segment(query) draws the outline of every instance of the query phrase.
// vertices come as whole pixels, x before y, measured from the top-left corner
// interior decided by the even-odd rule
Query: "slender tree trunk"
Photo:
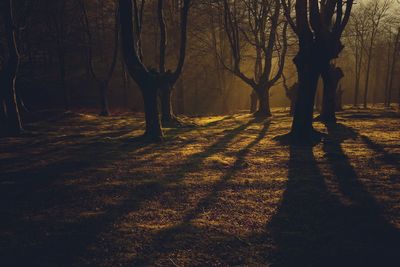
[[[22,130],[21,122],[16,97],[16,92],[15,88],[16,82],[16,77],[19,65],[19,56],[15,33],[13,26],[12,11],[10,1],[4,1],[4,9],[2,10],[4,19],[5,36],[9,53],[9,57],[5,64],[4,68],[0,74],[0,83],[2,92],[0,91],[2,107],[2,115],[1,115],[4,125],[0,125],[0,131],[2,135],[11,136],[20,134]]]
[[[161,111],[161,121],[163,126],[166,126],[172,123],[178,122],[177,121],[177,119],[173,112],[172,105],[172,87],[169,85],[165,85],[160,91]]]
[[[64,107],[67,112],[70,108],[70,97],[71,99],[70,93],[66,84],[66,76],[65,57],[65,52],[63,48],[59,48],[58,54],[59,64],[59,71],[61,86],[61,88],[64,94]]]
[[[257,93],[253,90],[251,94],[250,95],[250,113],[253,114],[257,111],[258,102],[258,98]]]
[[[151,141],[162,141],[163,137],[159,115],[158,106],[158,92],[157,88],[143,88],[141,90],[144,102],[145,115],[146,127],[144,137]]]
[[[6,133],[7,122],[7,118],[6,109],[3,96],[0,91],[0,136]]]
[[[399,47],[400,35],[400,28],[398,28],[398,29],[393,50],[392,60],[390,76],[389,84],[388,88],[387,107],[390,107],[391,103],[392,94],[392,90],[394,79],[397,62],[397,52]],[[399,93],[400,95],[400,90]]]
[[[100,111],[99,115],[102,116],[108,116],[110,115],[109,108],[107,93],[108,93],[108,83],[106,82],[102,82],[99,84],[100,102]]]
[[[24,101],[19,90],[18,91],[16,87],[16,99],[18,107],[20,111],[20,112],[24,113],[28,113],[29,111],[29,110],[26,106]]]
[[[125,65],[122,59],[121,60],[121,71],[122,75],[123,89],[123,104],[125,108],[128,108],[128,80],[129,78],[126,70]],[[123,57],[121,55],[121,58]]]
[[[388,99],[389,93],[389,86],[390,74],[391,52],[391,48],[390,41],[389,39],[388,45],[387,52],[387,64],[385,82],[385,91],[384,98],[385,96],[384,102],[384,106],[387,107],[388,107],[388,103],[389,103]],[[390,39],[392,38],[388,38]]]
[[[369,87],[370,73],[372,57],[372,44],[370,45],[367,63],[366,78],[365,83],[364,94],[363,107],[366,108],[367,108],[368,96]]]
[[[354,99],[353,106],[356,107],[358,106],[359,91],[360,87],[361,69],[361,64],[363,57],[363,48],[359,49],[357,45],[356,44],[356,48],[355,71],[355,84]]]

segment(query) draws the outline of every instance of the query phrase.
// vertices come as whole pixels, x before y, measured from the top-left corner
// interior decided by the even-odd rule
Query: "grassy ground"
[[[313,148],[284,146],[273,138],[289,131],[291,119],[283,111],[276,111],[272,121],[255,121],[248,115],[240,115],[194,119],[198,127],[166,130],[166,141],[161,144],[144,144],[134,141],[144,128],[142,120],[131,115],[102,118],[93,115],[73,114],[56,117],[27,125],[30,135],[20,138],[0,140],[0,266],[253,266],[396,266],[400,259],[400,118],[394,113],[381,110],[348,110],[339,114],[338,125],[326,127],[319,123],[315,123],[317,129],[327,134],[322,142]]]

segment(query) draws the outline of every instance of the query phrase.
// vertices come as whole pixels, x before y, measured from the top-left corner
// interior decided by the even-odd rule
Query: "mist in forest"
[[[44,1],[33,4],[23,1],[14,1],[14,19],[18,27],[16,32],[20,56],[20,65],[17,77],[18,96],[22,99],[27,108],[34,109],[64,108],[66,100],[72,108],[98,109],[100,104],[98,82],[107,76],[112,64],[115,46],[118,46],[115,66],[108,85],[107,96],[111,110],[123,110],[142,111],[143,107],[140,92],[124,66],[119,42],[115,45],[115,18],[116,2],[103,0],[89,1]],[[232,114],[250,109],[252,88],[228,69],[234,66],[224,16],[223,1],[193,1],[188,22],[186,61],[182,74],[175,85],[172,98],[176,112],[188,115],[223,114]],[[391,102],[397,102],[399,89],[398,66],[392,67],[398,54],[394,50],[398,49],[398,4],[392,1],[363,1],[355,4],[350,21],[342,40],[345,48],[335,64],[344,71],[344,76],[339,85],[343,93],[342,104],[355,104],[355,88],[359,86],[357,104],[363,105],[365,93],[366,100],[370,105],[387,102],[389,86],[391,91]],[[160,37],[156,9],[157,1],[146,1],[143,12],[143,28],[142,41],[144,60],[149,67],[157,68],[160,51],[159,42]],[[250,1],[234,1],[237,12],[237,22],[240,29],[239,43],[242,56],[240,68],[249,78],[255,78],[256,49],[251,40],[251,23],[246,18],[246,12],[244,4]],[[168,40],[166,51],[167,62],[172,66],[177,61],[179,49],[179,9],[180,1],[166,1],[164,9]],[[289,41],[283,73],[287,77],[286,86],[291,87],[297,79],[295,67],[292,61],[297,44],[293,37],[293,32],[289,29],[286,34]],[[279,79],[269,91],[271,107],[288,107],[291,103],[286,96],[283,80]],[[279,68],[278,51],[274,51],[272,63],[273,71]],[[321,82],[317,95],[317,106],[321,106],[322,88]],[[6,53],[6,47],[3,39],[1,50]],[[366,78],[368,72],[368,85],[366,90]],[[88,63],[88,53],[92,59]],[[359,81],[355,86],[355,76]],[[93,69],[96,77],[91,74]]]

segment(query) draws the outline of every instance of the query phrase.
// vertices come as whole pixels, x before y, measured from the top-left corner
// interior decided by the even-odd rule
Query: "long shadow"
[[[166,254],[172,251],[182,249],[189,249],[190,243],[195,241],[196,232],[200,231],[194,226],[190,222],[200,214],[209,209],[212,205],[216,203],[218,198],[218,194],[228,186],[227,183],[238,171],[242,170],[246,161],[246,157],[251,149],[255,146],[265,137],[270,125],[270,121],[265,121],[263,127],[254,140],[237,152],[235,161],[225,174],[216,182],[212,186],[210,193],[198,201],[196,205],[185,213],[180,223],[164,230],[159,231],[150,241],[150,242],[142,246],[146,248],[146,250],[141,251],[140,256],[133,260],[132,265],[135,266],[151,266],[156,262],[160,254]],[[186,240],[176,240],[175,238],[177,234],[181,235],[186,233],[189,238]]]
[[[267,256],[267,260],[274,262],[276,266],[394,266],[399,262],[400,238],[399,231],[385,219],[382,208],[364,187],[341,147],[341,143],[348,138],[353,138],[357,134],[350,129],[336,128],[328,126],[329,137],[324,140],[323,146],[326,162],[319,162],[315,158],[311,147],[290,147],[289,174],[287,188],[278,212],[269,225],[269,230],[277,244],[277,250],[271,255]],[[325,183],[325,178],[318,166],[327,163],[337,182],[342,193],[350,200],[350,204],[342,203],[339,198],[331,193]]]
[[[75,161],[68,161],[62,163],[58,162],[49,165],[45,168],[21,173],[8,173],[3,176],[12,181],[21,181],[20,183],[7,186],[1,186],[0,190],[2,202],[1,209],[2,216],[1,229],[8,229],[8,233],[0,244],[0,255],[3,263],[7,266],[19,266],[34,265],[49,266],[60,265],[71,266],[81,258],[89,259],[93,257],[89,251],[89,246],[94,245],[100,233],[106,231],[120,218],[129,212],[139,209],[142,202],[152,198],[167,190],[169,182],[176,182],[184,178],[183,174],[165,180],[153,182],[147,182],[137,185],[125,185],[115,186],[102,192],[95,192],[88,196],[79,186],[68,188],[61,186],[52,186],[51,183],[55,180],[59,182],[70,177],[79,168],[88,168],[88,166],[80,165]],[[93,205],[99,205],[101,213],[87,218],[78,218],[72,221],[66,221],[65,216],[56,214],[36,223],[29,218],[26,218],[26,213],[30,214],[50,208],[55,211],[59,204],[61,208],[67,201],[80,202],[85,208],[94,209]],[[245,124],[239,126],[228,132],[205,150],[194,154],[186,161],[181,164],[182,169],[189,167],[195,170],[199,168],[197,163],[229,144],[239,133],[255,122],[255,120],[251,120]],[[118,160],[126,152],[144,144],[131,143],[121,148],[116,155],[110,154],[100,159],[107,160]],[[117,203],[105,204],[95,202],[111,196],[119,196]],[[107,146],[97,147],[92,156],[97,157],[112,147]],[[89,147],[77,147],[88,153],[92,144],[88,144]],[[101,165],[102,161],[98,160],[97,164]],[[63,175],[60,179],[61,171]],[[169,173],[173,173],[172,169]]]
[[[373,150],[382,156],[378,158],[383,161],[385,161],[384,162],[393,166],[399,171],[400,171],[400,154],[393,154],[386,151],[383,146],[380,145],[371,140],[370,138],[364,135],[360,135],[361,140],[372,150]]]

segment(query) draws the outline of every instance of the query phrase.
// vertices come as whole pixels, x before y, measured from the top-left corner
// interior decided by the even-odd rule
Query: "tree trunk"
[[[336,68],[334,64],[326,66],[322,69],[321,76],[324,84],[322,109],[321,114],[321,121],[328,123],[332,123],[336,122],[336,113],[335,115],[336,107],[336,93],[339,81],[343,77],[343,73],[340,68]]]
[[[335,110],[336,112],[343,111],[342,99],[343,97],[343,91],[340,85],[339,86],[336,92],[335,101]]]
[[[287,92],[286,91],[286,96],[289,98],[290,102],[290,106],[289,115],[292,116],[294,115],[296,100],[297,102],[298,88],[298,83],[295,83],[292,87],[291,86]]]
[[[184,114],[185,110],[184,93],[184,83],[183,76],[181,76],[177,83],[177,113],[180,114]]]
[[[108,85],[106,82],[102,82],[99,86],[100,98],[100,111],[99,115],[102,116],[108,116],[110,115],[108,101],[107,93],[108,91]]]
[[[123,104],[124,108],[128,109],[128,83],[129,79],[127,71],[125,67],[125,62],[124,64],[123,59],[121,55],[121,72],[122,76],[123,90]]]
[[[397,55],[396,55],[398,50],[400,38],[400,28],[398,28],[398,29],[393,50],[390,77],[388,92],[387,103],[387,107],[391,107],[392,89],[393,86],[395,73],[397,60]],[[400,90],[399,93],[400,95]]]
[[[289,115],[293,117],[294,115],[295,108],[297,99],[297,95],[295,98],[291,99],[290,100],[290,108]]]
[[[0,125],[0,130],[2,135],[11,136],[20,134],[22,130],[21,122],[16,97],[15,85],[16,83],[16,76],[19,65],[19,56],[15,33],[13,28],[12,13],[10,1],[5,1],[3,12],[5,35],[9,52],[9,56],[7,61],[4,66],[4,68],[0,74],[0,83],[1,87],[0,90],[4,90],[0,94],[2,97],[2,109],[3,125]]]
[[[60,76],[61,88],[64,94],[64,107],[67,112],[70,108],[70,93],[67,87],[66,82],[66,77],[65,58],[65,52],[63,48],[59,48],[58,54],[59,64],[59,72]]]
[[[171,124],[177,122],[177,119],[173,112],[172,105],[172,87],[169,85],[164,85],[160,90],[161,113],[161,121],[163,126],[166,126]]]
[[[7,120],[6,109],[3,97],[0,91],[0,136],[4,134],[5,134],[6,130]]]
[[[355,83],[354,99],[353,106],[356,107],[358,106],[359,90],[359,79],[360,81],[359,77],[356,76]]]
[[[294,61],[297,69],[299,82],[298,91],[295,107],[291,131],[291,138],[294,143],[310,143],[313,141],[315,132],[312,125],[313,119],[313,113],[315,96],[320,72],[318,68],[317,60],[315,60],[310,56],[305,58],[300,50]]]
[[[272,115],[270,110],[269,95],[269,90],[263,89],[259,90],[257,90],[256,96],[257,94],[259,104],[258,107],[257,111],[253,114],[256,117],[262,118],[271,117]]]
[[[253,90],[250,96],[250,113],[253,114],[257,111],[258,102],[258,98],[257,93]]]
[[[25,113],[29,113],[29,109],[27,108],[23,99],[19,90],[18,91],[16,87],[16,99],[18,107],[20,112]]]
[[[366,108],[367,108],[369,86],[370,74],[372,55],[372,47],[370,47],[368,57],[367,63],[366,78],[365,83],[364,94],[363,107]]]
[[[155,88],[143,88],[141,91],[143,96],[145,113],[146,128],[145,132],[144,137],[150,141],[160,141],[163,139],[163,135],[160,122],[158,107],[158,90]]]

